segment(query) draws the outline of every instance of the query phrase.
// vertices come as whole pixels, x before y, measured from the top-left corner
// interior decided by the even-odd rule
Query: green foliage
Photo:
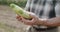
[[[20,1],[16,0],[0,0],[0,4],[6,5],[10,5],[12,3],[19,5],[21,7],[25,7],[27,0],[18,0]]]

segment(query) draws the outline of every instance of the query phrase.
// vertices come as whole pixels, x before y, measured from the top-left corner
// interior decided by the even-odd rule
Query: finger
[[[34,18],[32,20],[28,20],[22,17],[21,16],[22,20],[20,20],[24,22],[25,23],[29,23],[27,24],[31,23],[31,24],[35,22],[35,20],[38,20]]]
[[[21,17],[22,16],[18,16],[17,14],[16,19],[17,19]]]
[[[29,14],[31,18],[32,16],[32,18],[36,16]]]
[[[34,22],[33,23],[34,19],[30,20],[28,20],[22,17],[22,20],[20,20],[26,24],[31,24],[31,26]]]
[[[22,21],[27,21],[22,17],[21,16],[22,20],[21,18]]]
[[[39,18],[35,15],[33,15],[29,14],[31,18]]]
[[[16,19],[18,19],[19,22],[22,18],[19,16],[16,17]]]
[[[27,24],[28,22],[28,24],[33,22],[31,20],[27,20],[23,18],[22,17],[22,21]]]
[[[23,22],[21,17],[20,19],[19,17],[18,21]]]
[[[34,17],[31,21],[33,22],[35,20]]]

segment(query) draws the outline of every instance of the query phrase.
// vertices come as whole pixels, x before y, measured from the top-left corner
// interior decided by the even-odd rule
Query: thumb
[[[29,14],[31,18],[35,18],[33,19],[37,18],[39,18],[35,15]]]
[[[29,12],[29,16],[32,18],[33,18],[37,17],[35,13]]]

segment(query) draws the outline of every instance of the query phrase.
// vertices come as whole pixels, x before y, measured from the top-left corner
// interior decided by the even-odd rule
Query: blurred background
[[[9,6],[10,3],[14,3],[18,5],[23,8],[25,7],[27,0],[0,0],[0,32],[25,32],[27,27],[29,26],[25,25],[22,23],[18,21],[17,22],[16,15]]]
[[[10,3],[14,3],[23,8],[25,7],[27,0],[0,0],[0,32],[25,32],[27,27],[29,26],[25,25],[22,23],[18,21],[17,22],[16,15],[9,6]],[[60,27],[58,31],[60,32]]]

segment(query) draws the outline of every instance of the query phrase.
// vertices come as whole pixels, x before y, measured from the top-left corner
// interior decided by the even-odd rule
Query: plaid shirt
[[[26,5],[25,10],[35,13],[39,18],[51,18],[60,16],[60,0],[28,0]]]

